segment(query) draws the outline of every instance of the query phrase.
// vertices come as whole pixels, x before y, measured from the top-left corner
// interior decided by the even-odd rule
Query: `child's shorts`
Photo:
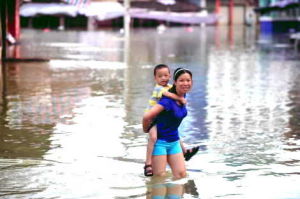
[[[173,154],[182,153],[182,149],[180,143],[180,141],[169,142],[162,140],[157,140],[154,146],[154,147],[152,155],[157,155],[155,156],[162,155],[169,155]]]

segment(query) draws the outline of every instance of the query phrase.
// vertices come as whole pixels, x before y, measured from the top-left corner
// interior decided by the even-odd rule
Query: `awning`
[[[164,21],[177,23],[190,24],[202,24],[200,23],[212,24],[216,23],[218,19],[217,15],[213,14],[208,14],[207,11],[197,12],[180,12],[182,13],[174,12],[153,11],[152,11],[137,9],[136,10],[132,10],[130,11],[130,15],[132,18],[149,19]]]
[[[61,0],[64,2],[71,5],[75,5],[79,7],[82,7],[87,5],[90,4],[90,0]]]
[[[279,0],[281,1],[277,1],[272,3],[271,2],[269,6],[256,8],[254,9],[257,13],[258,12],[262,14],[265,14],[269,12],[274,11],[283,10],[295,7],[300,7],[300,0]]]
[[[271,7],[276,7],[283,8],[289,6],[291,6],[293,4],[299,4],[300,1],[298,0],[279,0],[281,1],[277,1],[270,4]]]
[[[95,16],[98,20],[107,20],[120,17],[124,15],[124,6],[117,2],[92,2],[83,6],[77,6],[80,4],[73,4],[75,5],[60,3],[24,3],[20,8],[20,15],[24,17],[32,17],[40,15],[62,15],[74,17],[78,15],[83,15],[87,17]]]
[[[125,8],[121,3],[117,2],[108,2],[91,2],[85,6],[81,6],[59,3],[24,3],[20,8],[20,15],[24,17],[33,17],[39,15],[63,15],[70,16],[74,17],[78,15],[82,15],[88,17],[95,17],[98,21],[109,20],[116,18],[123,17],[125,13]],[[178,12],[156,11],[145,9],[131,8],[129,12],[130,16],[133,18],[148,19],[164,21],[187,24],[202,24],[200,23],[212,24],[216,23],[217,19],[217,15],[213,14],[208,14],[206,10],[199,12]]]
[[[112,2],[106,1],[108,2],[91,2],[90,5],[85,7],[81,9],[79,9],[79,13],[82,15],[89,17],[96,17],[96,19],[100,21],[112,19],[124,16],[125,10],[124,6],[121,4],[117,2]]]
[[[61,3],[25,3],[21,5],[20,10],[20,15],[24,17],[33,17],[39,15],[63,15],[75,17],[76,16],[78,12],[78,8],[74,5],[70,5]]]

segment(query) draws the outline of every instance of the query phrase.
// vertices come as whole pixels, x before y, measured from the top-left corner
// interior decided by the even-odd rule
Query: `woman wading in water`
[[[144,114],[143,121],[143,129],[146,133],[154,118],[157,128],[157,138],[152,155],[152,162],[153,174],[159,176],[164,176],[166,172],[166,167],[168,163],[171,168],[173,176],[177,179],[182,178],[186,176],[186,171],[183,152],[180,143],[178,128],[181,123],[183,119],[187,114],[186,106],[171,98],[163,96],[157,104],[150,110]],[[181,97],[185,97],[192,87],[192,73],[187,69],[181,68],[177,68],[174,72],[173,79],[174,77],[174,86],[168,91]]]

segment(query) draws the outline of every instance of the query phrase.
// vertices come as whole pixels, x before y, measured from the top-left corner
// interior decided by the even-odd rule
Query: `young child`
[[[184,105],[186,101],[184,97],[180,97],[173,93],[168,92],[168,91],[172,86],[169,82],[171,76],[170,74],[170,70],[168,66],[164,64],[160,64],[154,67],[154,77],[156,84],[153,90],[151,98],[149,99],[149,103],[148,107],[146,111],[151,109],[160,99],[163,95],[165,96],[173,99]],[[148,130],[149,136],[146,155],[146,159],[144,169],[144,175],[147,176],[152,176],[153,174],[151,163],[151,159],[154,146],[155,143],[157,139],[157,131],[155,123],[155,121],[153,121]],[[199,146],[193,148],[188,150],[186,150],[181,141],[181,145],[184,154],[185,160],[189,160],[194,154],[196,154],[199,149]]]

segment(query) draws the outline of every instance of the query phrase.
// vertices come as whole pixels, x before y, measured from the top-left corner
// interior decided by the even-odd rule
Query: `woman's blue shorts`
[[[169,194],[165,196],[158,196],[160,195],[154,196],[152,196],[151,199],[179,199],[183,198],[179,195],[171,194]]]
[[[173,154],[182,153],[182,147],[181,149],[180,141],[169,142],[162,140],[160,140],[158,139],[155,144],[154,147],[152,155],[157,155],[155,156],[162,155],[169,155]]]

